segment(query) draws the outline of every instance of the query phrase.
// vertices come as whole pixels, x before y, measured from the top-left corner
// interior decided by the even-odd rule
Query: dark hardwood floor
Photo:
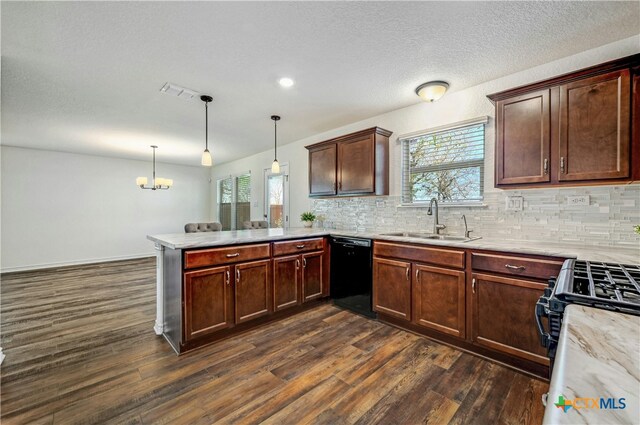
[[[415,335],[339,309],[328,304],[177,357],[164,340],[153,333],[155,309],[155,259],[144,259],[3,275],[1,285],[2,346],[7,356],[1,368],[1,424],[26,423],[177,423],[368,424],[467,423],[480,424],[541,424],[543,409],[540,398],[549,385],[509,369]]]

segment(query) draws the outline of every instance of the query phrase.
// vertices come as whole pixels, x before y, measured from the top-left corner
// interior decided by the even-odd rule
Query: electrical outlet
[[[522,211],[523,209],[523,197],[521,196],[507,196],[505,199],[505,210],[508,211]]]
[[[590,196],[588,195],[582,195],[578,196],[567,196],[567,204],[573,206],[586,206],[590,205]]]

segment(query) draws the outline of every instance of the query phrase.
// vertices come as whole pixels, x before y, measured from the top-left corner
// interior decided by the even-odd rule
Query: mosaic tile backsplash
[[[640,224],[640,183],[631,185],[572,188],[559,188],[499,191],[485,193],[484,206],[466,207],[441,207],[439,213],[439,222],[448,226],[443,233],[464,234],[464,225],[460,217],[466,216],[469,228],[473,230],[472,236],[479,236],[517,240],[553,241],[601,246],[636,247],[640,245],[640,235],[634,233],[634,225]],[[322,221],[317,225],[343,230],[354,230],[366,232],[415,231],[433,231],[433,217],[427,214],[427,207],[400,207],[400,196],[312,199],[312,208]],[[524,201],[522,211],[507,211],[505,203],[506,196],[522,196]],[[569,205],[567,197],[589,195],[589,205]]]

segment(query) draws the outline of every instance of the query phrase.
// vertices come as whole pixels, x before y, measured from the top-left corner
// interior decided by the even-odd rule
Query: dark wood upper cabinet
[[[546,89],[508,99],[497,101],[496,106],[496,154],[496,184],[514,184],[544,182],[550,181],[549,167],[550,139],[550,91]]]
[[[392,133],[378,127],[374,127],[305,147],[309,150],[309,197],[326,196],[389,195],[389,137]]]
[[[489,95],[496,108],[495,186],[504,188],[558,185],[595,184],[613,184],[640,179],[640,138],[638,134],[640,123],[638,110],[640,101],[635,80],[640,72],[640,53],[546,80]]]
[[[630,71],[627,69],[573,82],[560,86],[560,133],[559,137],[560,163],[560,172],[558,176],[559,181],[623,178],[629,177],[630,143]]]
[[[337,172],[338,182],[338,194],[345,195],[363,193],[373,193],[375,190],[375,145],[373,134],[350,140],[338,144],[338,168]]]
[[[337,144],[329,144],[309,149],[309,192],[310,196],[329,196],[336,195],[337,191],[337,178],[336,174],[337,152]]]
[[[231,282],[231,266],[222,266],[184,273],[184,299],[185,305],[184,312],[184,337],[186,341],[222,330],[233,325],[233,314]]]

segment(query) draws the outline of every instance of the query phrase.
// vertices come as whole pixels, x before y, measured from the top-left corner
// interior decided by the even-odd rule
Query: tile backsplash
[[[495,238],[532,240],[541,241],[548,240],[579,244],[638,247],[640,243],[640,235],[634,233],[633,226],[640,223],[640,184],[575,188],[560,188],[496,191],[485,193],[484,206],[464,207],[441,207],[439,213],[440,222],[447,226],[444,233],[463,234],[464,226],[461,217],[465,215],[473,235]],[[379,197],[337,198],[312,200],[312,209],[324,222],[324,226],[344,230],[385,232],[394,231],[433,231],[433,217],[428,215],[426,207],[401,207],[399,195]],[[506,210],[506,196],[520,196],[524,199],[522,210],[516,211]],[[589,205],[570,205],[571,197],[589,195]]]

